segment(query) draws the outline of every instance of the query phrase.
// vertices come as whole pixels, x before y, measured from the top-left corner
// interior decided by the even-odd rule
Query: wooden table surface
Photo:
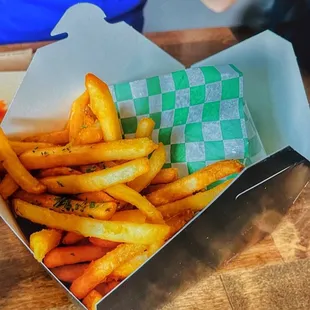
[[[307,186],[295,204],[290,210],[276,230],[264,240],[244,252],[227,266],[214,275],[203,280],[162,308],[166,310],[238,309],[272,310],[279,309],[310,309],[310,186]],[[46,310],[76,309],[66,295],[32,257],[20,242],[4,223],[0,219],[0,310],[14,309],[27,310],[48,309]],[[235,44],[236,40],[229,29],[205,29],[163,33],[157,33],[147,34],[149,38],[187,66]],[[309,98],[310,82],[310,77],[304,74],[304,82]],[[0,51],[9,50],[16,47],[0,47]],[[29,45],[22,45],[23,49]]]

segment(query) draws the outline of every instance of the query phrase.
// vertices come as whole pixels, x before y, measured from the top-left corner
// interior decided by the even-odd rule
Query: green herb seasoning
[[[90,208],[96,208],[96,203],[94,202],[90,202]]]
[[[64,187],[64,185],[59,181],[57,181],[57,183],[60,187]]]

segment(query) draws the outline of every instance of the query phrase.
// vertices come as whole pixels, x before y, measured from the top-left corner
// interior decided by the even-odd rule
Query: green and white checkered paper
[[[181,176],[195,171],[215,161],[226,159],[237,159],[244,160],[248,155],[248,141],[245,122],[243,95],[243,74],[232,65],[223,65],[186,69],[161,76],[157,76],[127,83],[116,84],[109,87],[117,108],[123,129],[125,138],[134,137],[139,119],[150,116],[156,123],[152,138],[156,142],[163,142],[167,154],[165,167],[174,167],[178,168]]]

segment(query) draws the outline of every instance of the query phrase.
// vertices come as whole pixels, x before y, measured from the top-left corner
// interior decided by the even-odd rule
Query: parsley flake
[[[60,187],[64,187],[64,185],[59,181],[57,181],[57,183]]]

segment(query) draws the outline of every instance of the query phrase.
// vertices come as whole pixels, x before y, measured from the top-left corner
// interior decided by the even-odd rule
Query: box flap
[[[69,33],[67,38],[50,45],[41,48],[37,51],[2,125],[7,134],[26,132],[41,132],[53,130],[64,125],[71,104],[77,94],[82,92],[84,88],[84,75],[91,71],[109,84],[139,79],[182,69],[184,66],[157,46],[123,22],[111,25],[104,20],[105,15],[98,7],[88,4],[79,4],[72,7],[66,12],[51,34]]]
[[[309,138],[310,130],[310,111],[300,72],[294,51],[290,42],[269,31],[266,31],[196,64],[193,66],[216,65],[228,63],[233,63],[244,73],[244,96],[249,108],[255,124],[266,151],[269,155],[289,145],[305,157],[310,160],[310,142]]]

